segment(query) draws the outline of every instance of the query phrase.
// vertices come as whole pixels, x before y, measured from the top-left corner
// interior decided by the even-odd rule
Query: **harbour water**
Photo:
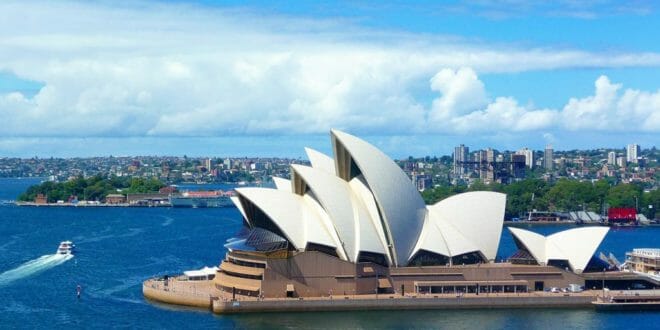
[[[150,277],[218,264],[224,254],[223,243],[241,227],[239,212],[232,208],[207,209],[137,208],[67,208],[21,207],[0,203],[0,328],[174,328],[396,328],[507,329],[526,328],[537,329],[576,328],[613,329],[660,328],[660,312],[598,312],[591,310],[542,310],[399,311],[334,313],[284,313],[218,316],[204,310],[188,309],[146,302],[141,293],[141,281]],[[637,247],[660,247],[660,227],[615,229],[609,232],[599,251],[612,252],[622,260],[625,252]],[[33,179],[0,179],[0,201],[13,199],[30,185],[40,181]],[[64,259],[53,256],[59,242],[67,239],[76,242],[77,250],[73,258]],[[511,235],[504,229],[498,255],[505,257],[511,255],[515,248]],[[532,226],[532,230],[545,234],[565,229],[570,226]],[[82,285],[81,299],[76,298],[76,285]],[[226,186],[213,186],[214,190],[231,188]]]

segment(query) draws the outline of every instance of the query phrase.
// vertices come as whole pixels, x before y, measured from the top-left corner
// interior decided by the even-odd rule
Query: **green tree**
[[[642,194],[642,190],[639,186],[632,184],[621,184],[611,188],[608,193],[606,200],[610,207],[636,207],[636,204],[639,204]]]
[[[660,208],[660,189],[656,189],[649,192],[643,194],[642,202],[640,205],[641,212],[645,214],[649,219],[654,219],[658,215],[660,215],[660,211],[657,210]]]

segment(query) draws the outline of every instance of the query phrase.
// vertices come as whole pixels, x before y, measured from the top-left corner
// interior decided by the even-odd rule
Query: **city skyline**
[[[161,157],[166,158],[170,157],[177,158],[189,157],[194,158],[232,159],[249,158],[257,159],[262,158],[307,159],[304,153],[293,153],[279,152],[280,148],[290,145],[303,145],[307,147],[314,146],[316,139],[324,139],[323,135],[312,135],[310,141],[304,142],[296,141],[288,136],[271,137],[270,143],[258,146],[255,152],[245,153],[242,145],[235,145],[222,151],[218,146],[191,152],[184,148],[171,148],[162,152],[153,152],[152,144],[146,144],[143,153],[125,153],[121,147],[119,152],[115,153],[107,149],[85,153],[84,152],[88,146],[87,142],[94,139],[84,138],[79,139],[85,142],[71,148],[67,147],[64,153],[41,154],[39,153],[19,155],[9,153],[0,155],[0,159],[47,159],[51,158],[60,159],[79,159],[108,158],[113,157],[120,158]],[[449,157],[453,159],[457,148],[462,145],[469,150],[468,156],[472,157],[476,153],[492,150],[500,154],[525,155],[527,159],[531,156],[534,163],[538,160],[536,155],[540,154],[542,159],[545,148],[550,145],[545,145],[538,148],[531,148],[527,145],[522,144],[508,148],[498,148],[491,145],[475,146],[464,143],[444,148],[445,152],[426,154],[419,154],[406,153],[406,150],[423,150],[414,146],[403,151],[393,159],[404,160],[410,157],[416,158],[433,157]],[[655,145],[645,146],[635,143],[618,146],[608,146],[580,149],[581,148],[561,149],[553,148],[554,152],[563,153],[586,153],[595,151],[614,152],[616,158],[623,158],[623,161],[628,162],[628,146],[633,145],[639,146],[638,153],[658,149]],[[384,146],[385,149],[394,145],[386,142],[393,137],[372,137],[368,140],[375,145]],[[153,143],[161,141],[167,143],[169,138],[151,138]],[[35,147],[39,149],[47,150],[53,146],[48,144]],[[324,152],[332,152],[324,148],[317,148]],[[127,137],[126,141],[136,141]],[[226,150],[236,150],[233,154]],[[215,141],[221,138],[210,138]],[[280,144],[283,140],[287,144]],[[526,166],[531,165],[527,161]],[[219,150],[214,152],[208,150]]]
[[[0,114],[5,121],[0,130],[0,157],[59,157],[123,155],[256,156],[303,157],[291,152],[309,146],[328,153],[324,142],[331,127],[360,135],[394,158],[451,154],[454,147],[462,143],[473,149],[542,149],[549,143],[557,150],[619,148],[634,143],[648,149],[657,143],[660,132],[660,44],[654,32],[660,29],[656,4],[635,1],[624,8],[616,2],[493,2],[405,3],[347,2],[288,5],[265,2],[202,1],[83,2],[7,1],[0,4]]]

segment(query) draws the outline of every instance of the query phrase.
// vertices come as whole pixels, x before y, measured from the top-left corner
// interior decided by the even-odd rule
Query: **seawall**
[[[266,312],[306,312],[329,311],[384,310],[459,309],[526,308],[593,308],[592,302],[596,297],[589,295],[565,296],[527,296],[487,297],[457,297],[451,298],[441,297],[421,298],[405,297],[373,299],[348,298],[344,299],[294,299],[230,301],[214,300],[212,309],[214,313],[226,314],[231,313]]]
[[[181,291],[171,290],[167,288],[163,288],[162,285],[158,285],[151,281],[145,281],[142,290],[144,296],[148,299],[164,303],[194,307],[198,307],[202,308],[211,309],[212,305],[212,297],[207,293],[196,293]]]

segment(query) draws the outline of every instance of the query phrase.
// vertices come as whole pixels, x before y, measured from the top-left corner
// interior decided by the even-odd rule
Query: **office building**
[[[629,144],[627,147],[627,155],[626,159],[628,163],[634,163],[636,164],[641,153],[640,150],[640,146],[637,144]]]
[[[553,170],[553,149],[552,145],[547,145],[544,152],[544,160],[543,165],[544,163],[544,169],[548,170],[549,171]]]
[[[515,153],[518,155],[523,155],[525,158],[525,165],[529,168],[533,168],[534,166],[534,151],[527,148],[524,148],[519,150]]]
[[[612,151],[608,153],[608,157],[607,164],[610,165],[616,165],[616,153],[613,151]]]
[[[453,171],[454,175],[459,176],[464,175],[468,173],[468,164],[463,163],[469,161],[469,147],[462,144],[454,148],[453,161]]]

